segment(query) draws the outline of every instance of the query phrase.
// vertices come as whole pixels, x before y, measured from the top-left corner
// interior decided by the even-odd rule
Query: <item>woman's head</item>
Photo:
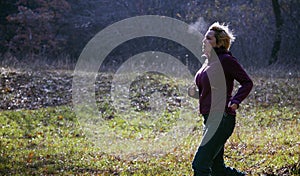
[[[207,43],[208,43],[212,46],[210,47],[224,48],[227,50],[229,50],[232,43],[235,39],[235,38],[231,30],[225,25],[218,22],[214,22],[209,28],[203,40],[204,48],[207,48]]]

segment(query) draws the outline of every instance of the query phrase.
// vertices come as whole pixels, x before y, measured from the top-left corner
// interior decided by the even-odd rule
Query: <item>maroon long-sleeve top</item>
[[[209,114],[211,107],[211,85],[209,79],[207,72],[214,73],[218,73],[209,75],[214,77],[224,73],[225,77],[226,87],[226,103],[224,109],[225,112],[232,115],[236,115],[236,112],[228,106],[229,102],[231,104],[235,104],[239,105],[247,97],[251,90],[253,86],[253,82],[243,68],[238,62],[236,58],[232,56],[231,52],[223,48],[214,48],[215,51],[222,66],[223,70],[215,72],[217,71],[215,70],[220,68],[214,62],[209,59],[207,60],[208,62],[202,65],[201,69],[198,71],[195,77],[195,82],[199,90],[199,108],[201,114]],[[240,86],[236,94],[232,96],[234,85],[234,80],[239,81]],[[215,78],[210,78],[211,80]]]

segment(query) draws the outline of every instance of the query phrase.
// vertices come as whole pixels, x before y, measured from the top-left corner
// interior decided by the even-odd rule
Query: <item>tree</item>
[[[280,7],[278,0],[272,0],[272,4],[275,17],[276,28],[275,39],[273,45],[270,61],[269,59],[269,65],[273,64],[274,63],[278,60],[278,53],[280,49],[281,41],[281,37],[283,21],[282,19]]]
[[[14,27],[11,27],[15,33],[10,40],[8,44],[8,48],[11,53],[17,55],[21,55],[28,54],[31,56],[35,55],[52,54],[57,54],[57,53],[64,42],[64,38],[59,35],[60,25],[60,20],[62,17],[64,12],[70,9],[69,4],[64,0],[33,0],[29,1],[25,0],[18,0],[16,4],[18,12],[7,16],[7,21]]]
[[[2,53],[6,52],[8,46],[8,42],[12,37],[14,34],[13,30],[10,30],[10,25],[6,19],[7,16],[11,14],[13,14],[17,12],[17,8],[15,4],[17,2],[9,1],[0,1],[0,53]]]

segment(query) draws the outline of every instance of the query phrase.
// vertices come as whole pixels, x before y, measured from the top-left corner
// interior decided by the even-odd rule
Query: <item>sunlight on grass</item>
[[[117,152],[113,155],[102,152],[100,147],[90,142],[85,136],[70,107],[62,106],[64,107],[47,108],[35,110],[4,111],[0,113],[0,119],[1,125],[0,132],[1,144],[0,151],[1,157],[0,172],[3,174],[56,174],[60,173],[69,174],[99,173],[108,175],[116,173],[123,175],[190,175],[192,172],[190,164],[199,142],[201,138],[202,128],[202,119],[199,117],[195,117],[195,123],[193,131],[187,136],[181,145],[176,146],[166,153],[158,154],[140,153],[136,155],[128,156],[128,158],[120,157]],[[253,111],[240,110],[243,115],[237,117],[238,121],[234,134],[226,145],[225,160],[228,165],[244,170],[253,175],[261,173],[276,173],[286,167],[288,173],[297,175],[295,166],[299,169],[300,146],[299,110],[274,107],[268,108],[258,108]],[[130,126],[124,126],[121,119],[116,118],[112,120],[107,120],[107,124],[112,130],[116,130],[123,133],[123,139],[130,138],[130,131],[135,130],[136,132],[133,137],[142,140],[139,131],[150,136],[161,127],[155,126],[155,123],[145,120],[141,126],[141,119],[132,120]],[[287,169],[295,167],[293,171]],[[169,123],[159,123],[160,125]]]
[[[60,106],[30,110],[0,111],[0,175],[89,175],[93,174],[108,175],[192,175],[191,163],[202,136],[202,127],[203,119],[198,114],[198,102],[194,99],[181,97],[174,81],[164,80],[158,75],[158,79],[152,75],[145,75],[136,80],[136,84],[132,84],[130,97],[132,109],[118,109],[111,105],[108,88],[99,89],[96,94],[99,111],[99,116],[90,116],[90,110],[83,106],[79,114],[75,114],[74,107],[66,106]],[[250,175],[299,175],[300,161],[300,130],[299,126],[300,120],[299,102],[295,94],[299,88],[291,84],[286,85],[286,80],[282,79],[265,80],[257,77],[254,81],[256,85],[253,91],[238,111],[236,129],[226,145],[225,156],[225,164],[247,172]],[[176,83],[186,86],[186,83],[178,81]],[[288,81],[297,82],[296,78]],[[288,96],[279,96],[283,94]]]

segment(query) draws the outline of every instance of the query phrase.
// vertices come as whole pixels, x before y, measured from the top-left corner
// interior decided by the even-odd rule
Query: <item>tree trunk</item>
[[[275,17],[276,28],[275,39],[273,45],[270,61],[269,59],[269,65],[270,65],[274,63],[278,60],[278,53],[280,49],[281,41],[282,26],[283,22],[281,14],[280,5],[279,6],[278,0],[272,0],[272,4]]]

